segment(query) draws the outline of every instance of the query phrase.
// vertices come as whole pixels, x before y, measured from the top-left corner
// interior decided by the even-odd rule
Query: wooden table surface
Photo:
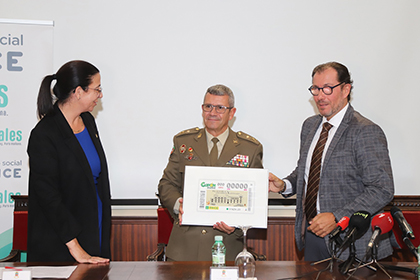
[[[69,279],[74,280],[115,280],[160,279],[164,280],[173,279],[210,279],[210,262],[111,262],[110,264],[104,265],[78,264],[78,266]],[[259,261],[256,266],[256,276],[258,280],[283,279],[297,279],[293,277],[304,276],[298,279],[318,279],[327,280],[332,279],[336,280],[347,279],[349,275],[344,275],[340,274],[337,268],[337,263],[334,264],[332,273],[331,270],[321,271],[327,267],[328,263],[319,264],[314,266],[306,262],[282,261]],[[379,268],[377,272],[372,271],[367,268],[360,268],[350,279],[373,279],[378,280],[385,279],[389,279]],[[412,272],[402,272],[392,269],[386,269],[389,274],[396,280],[403,279],[417,279]],[[12,266],[16,267],[20,266],[47,265],[74,265],[74,263],[0,263],[0,266]],[[392,265],[412,269],[417,267],[417,263],[383,263],[386,265]],[[228,262],[227,266],[233,266],[233,263]]]

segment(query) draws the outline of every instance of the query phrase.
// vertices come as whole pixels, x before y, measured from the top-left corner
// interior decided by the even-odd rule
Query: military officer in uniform
[[[182,225],[182,202],[185,165],[202,166],[256,168],[263,168],[262,162],[263,152],[262,145],[253,137],[242,132],[235,132],[229,128],[228,123],[234,116],[236,111],[233,92],[227,87],[223,85],[214,85],[207,90],[202,107],[202,115],[205,128],[194,128],[183,131],[174,136],[174,145],[167,166],[164,171],[158,187],[161,204],[168,209],[174,219],[174,224],[167,248],[166,253],[168,260],[177,261],[211,261],[211,248],[214,242],[214,235],[222,235],[226,250],[226,260],[234,260],[236,256],[243,248],[242,231],[229,226],[223,222],[217,222],[213,227],[205,226],[190,226]]]

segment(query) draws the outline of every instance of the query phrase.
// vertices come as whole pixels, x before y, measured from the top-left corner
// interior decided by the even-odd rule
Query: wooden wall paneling
[[[268,229],[250,229],[247,245],[259,254],[265,254],[268,260],[274,260],[293,261],[302,259],[302,254],[297,249],[294,240],[294,217],[270,217],[268,220]]]
[[[154,217],[112,217],[111,244],[111,259],[114,261],[145,261],[148,254],[149,254],[155,250],[157,245],[157,219]]]
[[[112,217],[111,248],[112,261],[142,261],[146,260],[146,256],[154,251],[157,247],[157,221],[155,217]],[[268,260],[298,260],[302,259],[302,255],[297,251],[294,239],[294,217],[281,218],[275,217],[268,220],[268,229],[250,229],[248,236],[248,246],[254,249],[257,253],[266,255]]]
[[[113,261],[145,261],[148,254],[154,252],[157,247],[157,217],[112,217],[111,240],[111,257]],[[248,246],[252,248],[260,254],[266,254],[267,260],[280,261],[292,261],[303,260],[303,254],[297,250],[294,238],[294,217],[268,217],[268,229],[250,229],[248,236]],[[395,196],[393,200],[385,209],[386,211],[390,210],[392,206],[396,206],[403,211],[420,211],[420,196],[410,196]],[[394,249],[394,254],[385,260],[395,262],[402,261],[415,262],[416,260],[413,254],[407,249]],[[28,211],[28,196],[24,196],[15,196],[15,207],[14,211]],[[420,234],[420,232],[415,232],[416,236]]]
[[[155,251],[157,247],[157,222],[156,218],[150,217],[113,217],[112,222],[111,245],[111,253],[113,261],[145,261],[147,255]],[[292,261],[303,260],[303,252],[297,251],[294,235],[294,217],[278,218],[274,218],[270,217],[268,223],[268,229],[251,229],[248,234],[248,240],[247,245],[257,253],[266,255],[268,261]],[[417,260],[408,250],[394,249],[394,254],[383,261],[390,261],[394,262],[401,261],[413,262]]]
[[[145,261],[147,255],[155,251],[157,247],[157,217],[112,217],[111,247],[112,261]],[[251,229],[248,234],[248,241],[247,245],[260,254],[266,254],[267,260],[278,261],[292,261],[303,260],[303,254],[297,250],[294,237],[294,217],[268,217],[268,229]],[[403,211],[420,211],[420,196],[396,196],[392,202],[384,209],[389,211],[392,206],[397,206]],[[385,260],[394,261],[415,261],[415,258],[409,250],[402,250],[394,249],[394,254]],[[419,235],[420,233],[414,233]]]

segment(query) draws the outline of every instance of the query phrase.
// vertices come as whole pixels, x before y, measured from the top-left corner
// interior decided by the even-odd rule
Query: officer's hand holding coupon
[[[213,226],[216,222],[223,221],[230,226],[251,226],[255,228],[267,228],[268,194],[268,170],[256,168],[232,168],[218,167],[196,166],[186,166],[184,187],[183,204],[184,211],[182,225],[194,225]]]

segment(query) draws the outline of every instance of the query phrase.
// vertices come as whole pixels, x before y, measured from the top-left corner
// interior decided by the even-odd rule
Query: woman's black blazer
[[[105,155],[93,116],[89,112],[80,114],[96,148],[101,162],[101,172],[98,182],[98,190],[103,206],[103,216],[102,247],[99,243],[99,236],[97,198],[95,186],[90,166],[83,150],[59,108],[55,104],[53,113],[48,114],[40,120],[31,133],[27,150],[29,157],[30,172],[29,177],[28,245],[27,257],[28,261],[74,261],[65,243],[76,238],[84,250],[91,255],[110,258],[110,233],[111,219],[110,190],[107,163]]]

